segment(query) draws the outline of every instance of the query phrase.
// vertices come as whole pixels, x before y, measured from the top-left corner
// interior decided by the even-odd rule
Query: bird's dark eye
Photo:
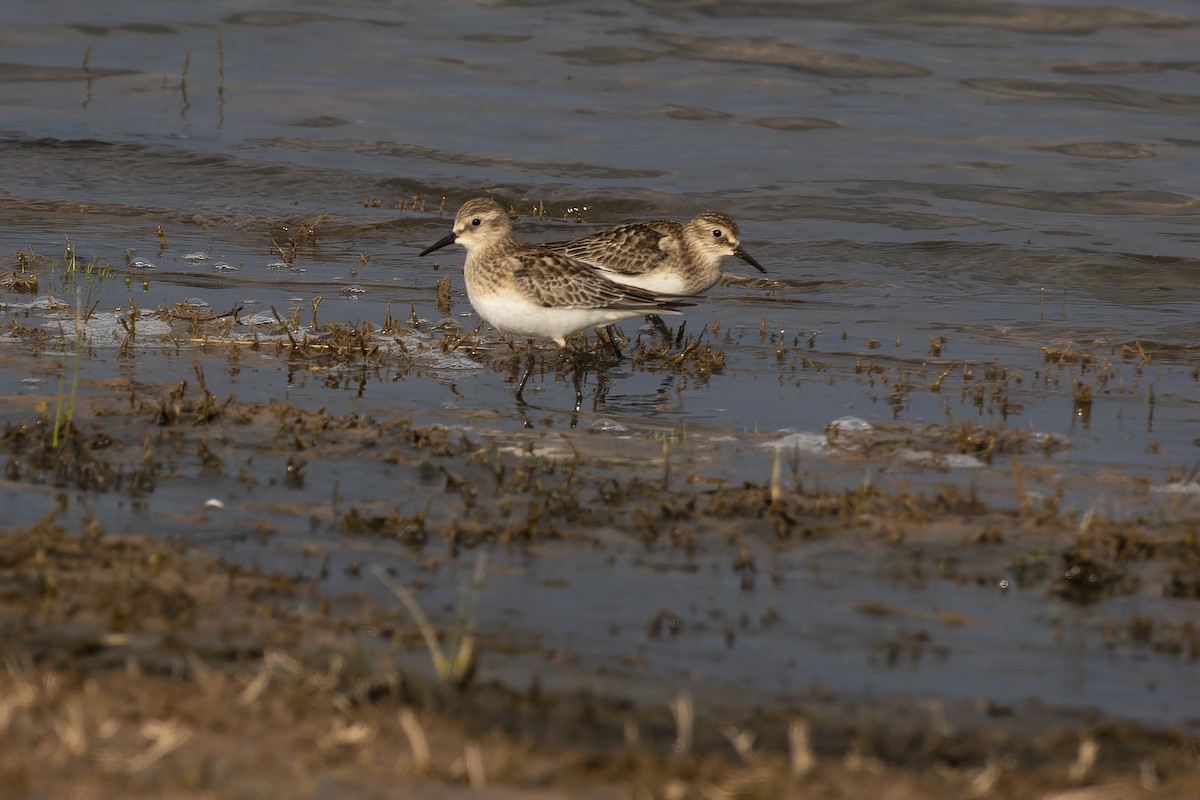
[[[481,218],[474,218],[471,223],[472,226],[476,227],[480,226],[482,222]]]
[[[715,239],[716,238],[721,238],[723,234],[721,230],[719,229],[715,229],[711,232]]]

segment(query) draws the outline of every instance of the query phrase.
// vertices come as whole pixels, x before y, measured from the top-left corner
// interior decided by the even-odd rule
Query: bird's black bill
[[[739,247],[734,251],[734,255],[758,269],[762,274],[767,274],[767,270],[760,265],[755,259]]]
[[[456,242],[456,235],[452,232],[420,252],[419,255],[423,256]]]

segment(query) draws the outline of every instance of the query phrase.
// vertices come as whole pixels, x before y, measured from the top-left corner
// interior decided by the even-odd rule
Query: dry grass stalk
[[[478,742],[468,740],[464,744],[464,764],[469,783],[473,790],[480,791],[486,789],[487,785],[482,749]]]
[[[1091,735],[1086,733],[1081,739],[1075,761],[1070,766],[1068,770],[1068,779],[1073,783],[1083,783],[1097,762],[1101,744]]]
[[[1002,773],[1001,766],[999,760],[994,758],[989,758],[985,766],[969,783],[971,797],[982,797],[991,794]]]
[[[811,745],[811,735],[809,722],[798,719],[792,721],[788,730],[788,736],[790,751],[790,765],[792,775],[797,778],[802,778],[810,774],[816,767],[817,759]]]
[[[740,758],[744,761],[749,761],[753,755],[753,748],[756,737],[756,733],[740,729],[730,723],[722,726],[721,732],[730,743]]]
[[[374,569],[375,575],[393,592],[413,618],[426,644],[438,679],[444,683],[465,686],[473,675],[476,662],[474,627],[474,599],[486,571],[486,551],[481,551],[477,562],[472,586],[461,609],[458,629],[453,637],[453,649],[449,654],[442,648],[436,630],[413,595],[403,586],[397,583],[379,566]]]
[[[399,723],[407,738],[412,751],[414,771],[418,774],[426,774],[430,769],[432,760],[429,743],[422,726],[415,714],[410,708],[405,708],[399,712]]]
[[[694,728],[694,710],[692,698],[690,693],[684,692],[677,696],[672,702],[670,707],[676,723],[677,735],[672,750],[676,755],[688,755],[692,748]]]

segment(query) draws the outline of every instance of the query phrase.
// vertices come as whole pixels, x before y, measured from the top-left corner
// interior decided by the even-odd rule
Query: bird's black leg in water
[[[523,391],[533,371],[535,361],[534,356],[533,341],[529,339],[528,346],[528,353],[526,367],[519,382],[516,394],[517,402],[523,405],[527,404],[523,397]]]
[[[574,410],[579,413],[582,403],[582,376],[584,369],[584,354],[577,352],[572,359],[571,367],[575,398]]]
[[[608,343],[611,350],[618,361],[623,359],[622,351],[616,341],[614,327],[613,325],[607,325],[603,330]]]

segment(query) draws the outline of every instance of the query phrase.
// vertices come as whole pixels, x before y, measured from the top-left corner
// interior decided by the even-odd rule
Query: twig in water
[[[674,753],[681,755],[687,755],[691,750],[693,738],[694,718],[693,703],[690,693],[683,692],[674,699],[671,704],[671,710],[676,722],[677,737],[672,749]]]
[[[409,741],[410,746],[413,752],[414,766],[416,773],[422,774],[428,771],[431,764],[431,755],[427,737],[421,724],[411,709],[405,708],[400,712],[399,717],[400,724]]]
[[[810,734],[810,727],[807,721],[798,719],[791,722],[788,731],[791,769],[793,776],[799,778],[808,775],[816,766],[816,757],[811,747]]]
[[[412,594],[403,586],[392,580],[384,569],[377,566],[373,572],[396,596],[410,613],[425,641],[438,679],[443,682],[462,686],[468,683],[474,672],[476,660],[473,629],[475,618],[475,601],[486,570],[487,556],[486,551],[481,551],[477,562],[472,586],[460,611],[459,621],[452,639],[454,645],[453,652],[448,655],[441,645],[434,627]]]

